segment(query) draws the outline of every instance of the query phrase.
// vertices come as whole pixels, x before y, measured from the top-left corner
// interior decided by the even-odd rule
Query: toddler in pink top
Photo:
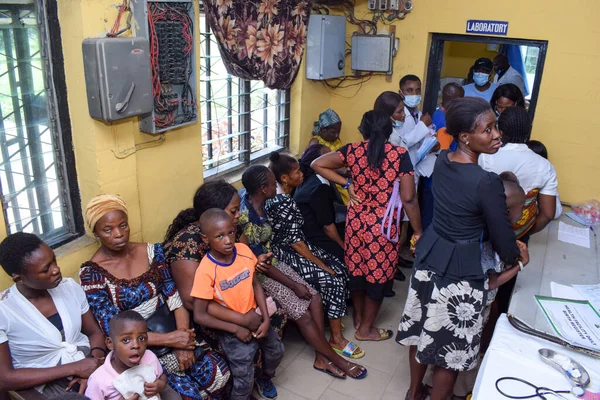
[[[111,320],[109,325],[110,335],[107,339],[107,346],[111,352],[107,355],[106,360],[89,378],[85,395],[92,400],[119,400],[124,396],[115,386],[115,380],[124,381],[123,377],[119,378],[123,373],[133,367],[140,365],[150,365],[152,369],[152,376],[144,376],[144,388],[143,395],[147,398],[160,398],[159,394],[167,387],[167,378],[157,358],[152,351],[146,351],[148,336],[148,331],[146,322],[140,314],[134,311],[128,310],[115,315]]]

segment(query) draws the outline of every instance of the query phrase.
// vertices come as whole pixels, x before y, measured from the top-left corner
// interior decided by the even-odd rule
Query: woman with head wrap
[[[109,320],[123,310],[135,310],[148,321],[148,347],[157,355],[167,374],[169,385],[184,399],[222,398],[225,386],[230,376],[229,368],[222,357],[205,345],[199,345],[196,340],[194,330],[190,328],[190,315],[183,306],[165,259],[162,244],[137,243],[129,241],[130,232],[127,207],[122,199],[115,195],[107,194],[97,196],[88,203],[85,214],[86,222],[91,232],[101,245],[91,259],[82,265],[79,274],[81,283],[93,313],[105,335],[109,336]]]
[[[342,143],[339,138],[342,124],[341,120],[338,114],[333,109],[328,109],[320,114],[318,121],[314,121],[313,138],[309,141],[309,146],[319,144],[327,147],[332,153],[342,147]],[[348,204],[349,199],[348,191],[337,184],[336,188],[343,201],[344,205]],[[345,176],[347,175],[347,171],[341,169],[340,173]]]

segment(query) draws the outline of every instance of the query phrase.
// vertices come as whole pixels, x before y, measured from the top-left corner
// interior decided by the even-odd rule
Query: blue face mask
[[[489,81],[489,78],[490,74],[476,72],[476,73],[473,74],[473,79],[476,85],[478,86],[482,86],[486,85]]]
[[[421,96],[419,95],[408,95],[404,96],[404,102],[406,106],[410,108],[414,108],[418,106],[421,101]]]
[[[392,117],[392,123],[394,128],[401,128],[403,126],[404,122],[405,121],[400,121],[394,120]]]

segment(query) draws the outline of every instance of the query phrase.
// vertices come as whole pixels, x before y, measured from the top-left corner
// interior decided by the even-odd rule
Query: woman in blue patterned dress
[[[199,345],[196,340],[194,330],[190,328],[190,315],[183,306],[168,267],[160,244],[133,243],[129,241],[129,230],[127,209],[123,201],[115,195],[100,195],[91,200],[86,209],[86,223],[102,245],[87,263],[82,264],[79,275],[91,309],[105,335],[109,335],[109,320],[123,310],[136,310],[148,321],[149,329],[148,341],[149,349],[154,351],[167,373],[168,383],[184,400],[191,399],[223,398],[230,373],[226,362],[221,356],[206,345]],[[173,320],[176,329],[167,333],[151,332],[152,322],[160,318],[163,325],[170,325],[164,321]]]

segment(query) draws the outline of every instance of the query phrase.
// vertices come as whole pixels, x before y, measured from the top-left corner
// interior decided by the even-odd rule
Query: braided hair
[[[24,273],[24,265],[31,254],[41,247],[44,242],[34,234],[21,232],[17,232],[5,238],[0,244],[0,264],[7,274],[10,276]]]
[[[370,167],[377,170],[380,168],[385,156],[385,146],[391,134],[393,129],[390,117],[383,111],[372,110],[365,113],[363,116],[359,129],[365,140],[369,140],[367,151],[367,160]]]
[[[314,170],[311,167],[311,163],[322,155],[321,151],[324,145],[318,144],[313,144],[306,148],[299,161],[300,169],[303,174],[305,182],[309,177],[315,174]]]
[[[498,120],[499,128],[503,135],[503,142],[507,143],[524,144],[528,142],[530,138],[532,125],[531,118],[527,110],[520,107],[512,107],[505,110],[500,116]]]
[[[260,165],[256,165],[250,167],[245,170],[242,176],[242,183],[246,190],[249,195],[253,195],[264,186],[268,185],[268,176],[272,173],[270,169],[265,166]]]

